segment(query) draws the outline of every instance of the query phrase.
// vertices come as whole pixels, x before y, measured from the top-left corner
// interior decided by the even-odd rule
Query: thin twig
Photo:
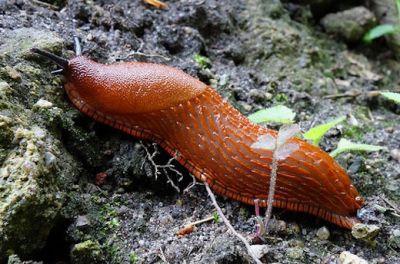
[[[140,44],[139,48],[135,51],[130,52],[125,59],[130,58],[132,56],[138,55],[146,57],[159,57],[167,61],[171,60],[171,58],[158,54],[149,54],[141,52],[144,46],[144,42],[140,39],[138,39],[140,43]]]
[[[214,220],[214,216],[211,216],[194,222],[192,222],[186,225],[186,226],[190,225],[194,225],[192,226],[200,224]]]
[[[214,206],[218,212],[221,218],[224,222],[225,224],[232,233],[244,243],[249,254],[257,264],[262,264],[262,262],[255,255],[246,239],[240,234],[235,230],[223,213],[221,208],[219,206],[214,195],[207,182],[203,182]]]
[[[372,98],[380,95],[381,94],[380,91],[376,91],[374,90],[372,91],[362,92],[358,90],[354,90],[347,92],[343,93],[339,93],[330,95],[323,96],[324,99],[333,99],[349,97],[353,98],[361,95],[365,95],[370,98]]]
[[[388,205],[392,207],[392,209],[396,211],[398,213],[400,213],[400,210],[398,206],[393,202],[384,197],[381,197],[383,201],[385,201]]]
[[[169,264],[169,263],[166,258],[163,252],[162,247],[160,247],[160,255],[159,256],[164,263],[168,263]]]
[[[170,177],[168,172],[171,171],[175,173],[179,176],[177,180],[180,183],[183,179],[183,174],[175,168],[175,165],[171,162],[175,161],[179,153],[176,151],[175,155],[171,158],[168,161],[165,165],[160,165],[155,163],[154,158],[160,153],[157,148],[157,144],[153,143],[153,145],[155,149],[153,153],[150,153],[149,149],[141,142],[140,144],[145,151],[146,152],[147,160],[150,162],[154,169],[154,174],[157,181],[158,176],[161,175],[162,170],[167,178],[167,183],[168,183],[178,192],[180,192],[180,189],[174,182]],[[144,165],[144,161],[142,164],[142,169]]]
[[[189,175],[191,176],[192,180],[192,181],[183,191],[183,193],[187,193],[189,190],[195,186],[197,182],[196,179],[193,175],[193,174],[190,173]]]
[[[58,6],[38,0],[31,0],[33,3],[47,7],[53,10],[59,10],[60,8]]]
[[[349,97],[353,98],[358,96],[362,94],[361,92],[357,91],[350,91],[350,92],[334,94],[330,95],[323,96],[324,99],[333,99]]]

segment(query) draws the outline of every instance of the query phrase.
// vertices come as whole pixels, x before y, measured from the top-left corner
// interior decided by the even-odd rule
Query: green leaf
[[[277,123],[284,124],[293,123],[293,120],[296,114],[289,108],[283,105],[279,105],[261,110],[258,111],[248,116],[248,117],[252,122],[257,123]]]
[[[387,98],[388,99],[392,100],[398,104],[400,104],[400,93],[388,92],[381,92],[381,95]]]
[[[327,131],[341,122],[343,122],[346,118],[346,116],[342,116],[330,122],[316,126],[307,131],[303,136],[306,139],[311,141],[313,145],[318,145],[321,139],[326,133]]]
[[[369,152],[383,150],[387,150],[387,148],[385,147],[372,145],[355,143],[343,138],[339,141],[337,148],[329,154],[333,157],[335,157],[340,154],[344,152],[359,151],[364,151]]]
[[[398,12],[399,22],[400,24],[400,0],[396,0],[397,12]]]
[[[390,24],[383,24],[375,27],[370,30],[364,35],[363,40],[364,42],[369,43],[373,40],[380,37],[385,35],[394,33],[396,31],[396,27],[394,25]]]

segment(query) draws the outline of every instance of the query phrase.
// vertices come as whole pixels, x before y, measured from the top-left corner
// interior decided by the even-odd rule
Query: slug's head
[[[72,59],[68,60],[38,49],[32,49],[33,52],[43,56],[53,61],[62,67],[62,71],[66,77],[66,83],[65,88],[68,95],[72,101],[79,109],[87,114],[92,111],[101,112],[101,114],[119,116],[131,114],[151,112],[166,109],[177,106],[181,103],[186,102],[202,93],[207,87],[205,84],[177,69],[167,66],[158,64],[134,62],[109,65],[105,65],[97,63],[83,56],[78,56]]]

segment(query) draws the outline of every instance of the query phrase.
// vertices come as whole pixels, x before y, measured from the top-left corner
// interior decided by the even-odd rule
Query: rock
[[[360,6],[336,13],[329,14],[322,18],[321,23],[324,28],[327,32],[338,36],[343,38],[347,42],[355,42],[360,40],[367,31],[375,25],[376,21],[374,14],[365,7]]]
[[[330,233],[328,229],[324,226],[320,228],[319,228],[316,234],[317,237],[321,240],[328,240],[330,236]]]
[[[266,96],[264,92],[260,90],[256,89],[252,89],[249,91],[249,95],[255,102],[260,103],[262,103],[266,98]]]
[[[14,255],[10,255],[8,258],[8,260],[7,264],[22,264],[22,262],[18,256],[13,254]]]
[[[348,251],[343,251],[340,255],[339,259],[340,259],[341,264],[367,264],[369,263],[365,260],[359,257],[358,256],[353,254]]]
[[[394,149],[390,151],[390,156],[395,160],[399,162],[400,162],[400,149]]]
[[[33,99],[41,87],[37,79],[45,75],[41,70],[33,67],[27,58],[33,58],[29,50],[34,47],[50,50],[61,50],[62,40],[49,31],[43,31],[30,28],[21,28],[16,30],[7,29],[3,32],[5,36],[0,43],[0,70],[0,76],[7,78],[7,82],[0,80],[0,264],[4,261],[8,254],[14,253],[23,259],[44,247],[50,231],[54,226],[65,198],[65,192],[59,191],[70,184],[78,172],[71,165],[72,159],[66,151],[61,151],[62,147],[59,141],[54,138],[54,132],[50,132],[39,114],[32,118],[33,113],[31,108],[27,107],[28,100],[32,100],[32,105],[37,98]],[[50,166],[53,161],[52,156],[48,153],[55,153],[60,156],[60,166]],[[37,70],[38,74],[34,76],[18,69],[30,68]],[[14,65],[7,73],[5,65]],[[22,93],[28,86],[30,94]]]
[[[354,238],[358,239],[367,240],[369,241],[370,240],[374,238],[379,232],[379,227],[375,225],[370,225],[358,223],[354,225],[351,232]]]
[[[395,248],[400,249],[400,229],[394,229],[393,231],[392,229],[390,236],[388,240],[388,243],[391,247]]]
[[[57,159],[53,153],[49,152],[45,152],[44,155],[45,161],[45,165],[50,168],[55,164]]]
[[[285,221],[281,220],[274,219],[270,219],[268,223],[268,230],[270,234],[286,234],[287,232],[287,225]]]
[[[39,30],[32,28],[19,28],[8,32],[7,37],[7,42],[3,45],[0,46],[0,54],[1,54],[23,58],[29,58],[34,56],[30,51],[31,48],[35,47],[46,50],[52,52],[60,51],[63,44],[62,39],[57,36],[52,32],[43,30]]]
[[[48,101],[43,99],[39,99],[35,104],[34,107],[43,108],[50,108],[54,105],[52,103]]]
[[[375,14],[380,24],[391,24],[395,25],[399,24],[397,10],[395,1],[391,0],[371,0],[371,6],[372,10]],[[392,50],[395,56],[400,57],[400,33],[398,32],[393,34],[387,35],[385,37],[389,46]]]
[[[79,228],[83,227],[88,226],[90,225],[90,221],[87,216],[88,215],[81,215],[77,217],[75,226]]]
[[[258,259],[260,259],[268,253],[268,246],[266,245],[251,245],[250,248],[254,254]]]
[[[299,225],[296,223],[289,223],[286,230],[286,234],[289,235],[297,235],[301,233],[301,229]]]
[[[303,258],[304,256],[304,249],[300,247],[292,247],[287,249],[287,253],[288,257],[294,260],[299,260]]]

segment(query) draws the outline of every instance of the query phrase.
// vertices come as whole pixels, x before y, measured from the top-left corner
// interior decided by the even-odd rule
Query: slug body
[[[266,207],[273,152],[265,149],[255,149],[251,147],[261,135],[277,136],[277,132],[252,123],[229,104],[212,88],[177,69],[161,65],[146,63],[125,63],[110,65],[103,65],[92,61],[82,56],[78,56],[68,61],[68,66],[64,69],[67,81],[65,87],[67,93],[73,103],[79,110],[98,121],[123,131],[135,137],[150,140],[158,144],[174,157],[198,179],[207,182],[216,193],[253,206],[257,198],[260,206]],[[355,216],[363,201],[346,173],[328,154],[300,139],[292,138],[288,142],[299,146],[288,157],[278,162],[278,174],[273,206],[312,214],[345,228],[350,228],[359,221]]]

